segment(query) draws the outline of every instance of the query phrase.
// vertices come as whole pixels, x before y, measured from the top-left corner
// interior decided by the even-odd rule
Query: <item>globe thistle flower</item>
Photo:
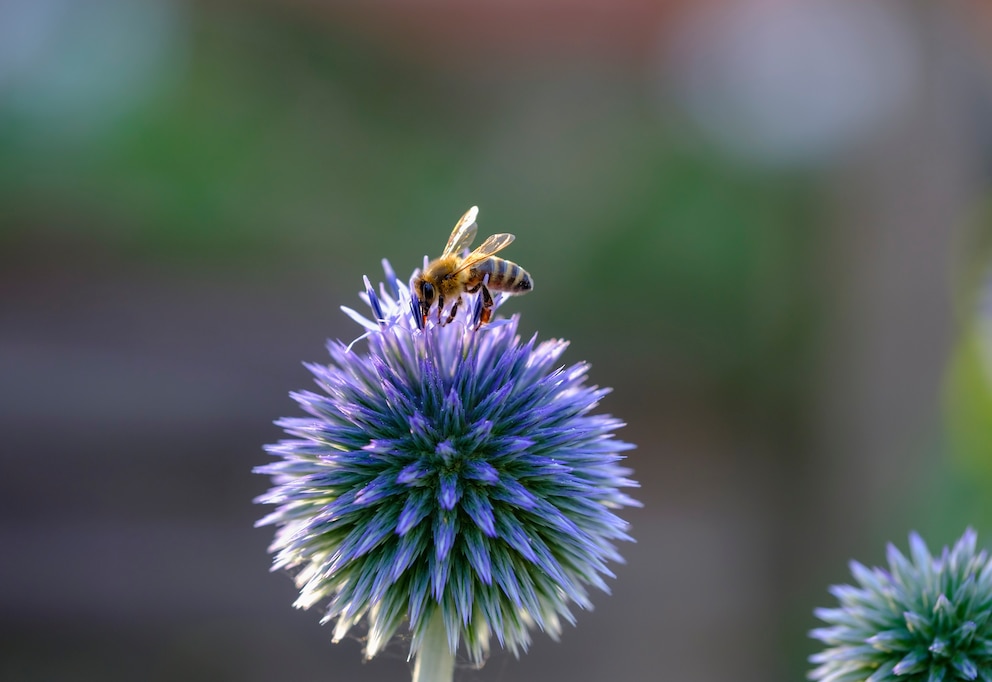
[[[851,571],[859,586],[844,585],[832,587],[830,591],[840,602],[840,608],[818,609],[815,614],[830,626],[812,630],[810,635],[827,645],[827,649],[809,658],[817,666],[809,675],[809,679],[827,682],[929,682],[959,680],[992,680],[992,569],[987,552],[976,552],[977,533],[968,528],[951,550],[945,547],[940,557],[932,557],[923,540],[915,532],[909,535],[910,557],[905,557],[891,544],[887,552],[889,568],[868,568],[857,562],[851,562]]]
[[[327,603],[323,622],[335,622],[333,639],[338,642],[359,622],[367,623],[366,656],[372,658],[404,624],[419,668],[430,655],[449,677],[454,654],[463,642],[473,664],[484,662],[492,637],[516,655],[527,648],[534,626],[557,638],[563,621],[575,622],[569,605],[591,608],[588,586],[607,591],[608,561],[622,561],[613,542],[631,539],[617,509],[639,504],[622,491],[636,485],[620,462],[632,446],[612,436],[623,423],[609,416],[590,414],[608,390],[585,384],[588,365],[556,366],[568,343],[560,340],[522,342],[517,333],[518,317],[499,318],[479,327],[483,301],[471,294],[453,322],[443,325],[423,317],[409,290],[383,260],[386,281],[376,293],[366,277],[363,297],[372,319],[342,307],[366,332],[350,346],[329,341],[330,364],[307,364],[321,391],[290,394],[309,416],[276,421],[292,438],[265,448],[279,460],[254,470],[272,476],[273,488],[255,501],[277,507],[257,525],[276,525],[273,570],[290,569],[301,592],[294,606],[301,608]]]

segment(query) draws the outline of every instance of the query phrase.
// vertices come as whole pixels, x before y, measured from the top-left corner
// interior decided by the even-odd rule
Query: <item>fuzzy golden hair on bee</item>
[[[483,305],[479,325],[485,324],[490,320],[494,304],[492,291],[514,296],[533,290],[533,279],[525,269],[514,262],[495,256],[515,240],[514,234],[500,233],[489,236],[478,248],[466,254],[476,236],[478,229],[476,221],[478,207],[472,206],[456,224],[441,255],[434,260],[426,261],[424,267],[414,278],[411,291],[419,304],[420,312],[426,324],[432,308],[436,308],[437,324],[444,325],[454,320],[463,301],[462,293],[479,293]],[[447,315],[443,315],[445,307],[450,304]]]

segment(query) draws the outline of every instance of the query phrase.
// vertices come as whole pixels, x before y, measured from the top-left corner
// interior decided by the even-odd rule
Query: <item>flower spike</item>
[[[411,656],[418,656],[418,671],[434,664],[419,657],[426,642],[444,642],[451,655],[463,644],[473,664],[484,662],[492,638],[515,654],[527,649],[534,626],[557,638],[563,621],[574,622],[570,604],[590,608],[589,586],[606,590],[607,562],[621,560],[613,543],[629,540],[627,523],[615,515],[619,508],[640,505],[622,490],[637,486],[620,462],[631,445],[613,437],[621,421],[591,413],[607,391],[586,384],[586,364],[562,369],[558,363],[567,344],[557,340],[520,342],[517,316],[481,323],[484,307],[479,294],[466,293],[467,304],[451,324],[423,318],[419,305],[384,260],[385,281],[376,290],[366,277],[362,298],[372,317],[342,308],[365,332],[349,345],[329,342],[330,364],[307,364],[321,391],[291,394],[308,416],[278,420],[290,438],[266,448],[277,460],[254,470],[272,478],[272,489],[255,501],[276,506],[258,525],[275,526],[273,567],[293,571],[299,592],[298,608],[327,604],[323,622],[333,622],[335,642],[361,621],[367,623],[366,657],[375,656],[405,623],[410,632]],[[487,312],[496,312],[502,300],[498,295],[485,303]]]
[[[939,556],[933,556],[920,536],[912,532],[909,538],[910,556],[906,557],[891,544],[887,551],[888,569],[868,568],[854,561],[850,567],[858,586],[834,586],[830,591],[840,602],[840,608],[817,609],[814,614],[829,625],[811,631],[810,636],[823,642],[828,648],[809,658],[817,667],[809,673],[809,679],[827,682],[863,682],[992,681],[992,564],[986,551],[977,551],[977,534],[969,527],[953,548],[945,548]]]

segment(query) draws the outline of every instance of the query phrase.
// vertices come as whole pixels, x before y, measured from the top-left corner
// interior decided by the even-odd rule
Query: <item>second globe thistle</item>
[[[838,608],[818,609],[815,614],[829,625],[809,633],[828,647],[810,658],[818,667],[809,674],[810,679],[828,682],[933,682],[960,680],[992,682],[992,564],[986,551],[976,551],[977,535],[969,528],[951,549],[945,548],[939,557],[932,556],[921,538],[916,533],[910,534],[910,557],[904,557],[892,544],[887,548],[888,569],[868,568],[857,562],[851,562],[851,569],[858,586],[834,586],[831,591],[841,604]]]
[[[535,625],[556,638],[563,620],[573,621],[570,604],[589,608],[588,586],[606,590],[607,561],[621,561],[613,542],[630,539],[617,509],[638,504],[622,490],[636,485],[620,462],[630,446],[612,435],[623,423],[609,416],[590,414],[608,390],[586,384],[587,365],[557,366],[567,343],[558,340],[521,342],[515,316],[477,328],[486,311],[479,297],[469,294],[461,313],[449,325],[426,321],[418,303],[385,262],[386,282],[376,294],[366,279],[365,299],[373,319],[345,310],[366,329],[367,352],[330,341],[331,364],[308,364],[321,391],[292,394],[308,416],[278,421],[292,438],[266,448],[278,460],[255,471],[272,476],[273,488],[257,501],[277,506],[259,525],[276,525],[274,567],[293,570],[300,593],[296,606],[305,608],[326,602],[325,622],[335,622],[334,639],[339,641],[357,622],[368,622],[365,655],[374,657],[404,623],[411,631],[411,655],[418,655],[433,631],[442,632],[449,653],[464,643],[471,661],[483,662],[493,636],[514,654],[526,648]]]

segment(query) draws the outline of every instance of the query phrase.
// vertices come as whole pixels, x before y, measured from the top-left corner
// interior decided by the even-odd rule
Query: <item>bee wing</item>
[[[465,258],[459,265],[455,272],[459,272],[468,268],[486,259],[500,251],[514,241],[515,237],[513,234],[503,233],[498,233],[490,236],[476,249]]]
[[[477,207],[473,206],[465,213],[455,226],[442,253],[442,257],[458,254],[470,246],[476,235],[478,227],[475,221],[478,211]]]

